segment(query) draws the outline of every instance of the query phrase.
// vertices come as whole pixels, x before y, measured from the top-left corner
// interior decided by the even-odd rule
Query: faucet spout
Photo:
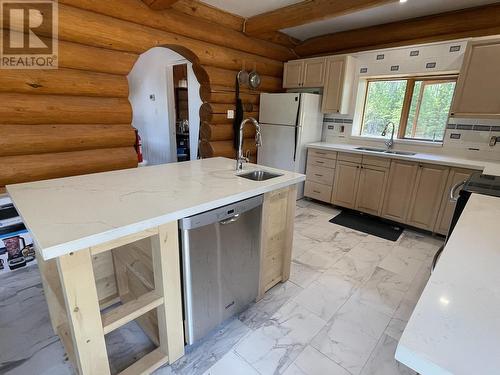
[[[388,128],[391,124],[392,128],[391,135],[390,139],[386,140],[385,143],[385,144],[389,150],[390,149],[393,148],[394,144],[394,138],[395,128],[395,124],[392,122],[388,122],[385,127],[382,133],[381,134],[382,136],[386,136],[388,129]]]
[[[250,117],[242,121],[240,125],[239,132],[239,146],[237,151],[236,168],[237,173],[243,169],[243,162],[248,162],[249,160],[248,158],[243,156],[243,131],[246,124],[250,122],[255,126],[256,130],[255,142],[257,147],[262,147],[262,139],[260,126],[255,118]]]

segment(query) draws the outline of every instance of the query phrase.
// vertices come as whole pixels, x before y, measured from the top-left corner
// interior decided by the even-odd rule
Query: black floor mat
[[[403,227],[397,225],[383,220],[379,218],[357,212],[344,210],[338,215],[331,219],[330,222],[372,235],[391,241],[397,241],[404,229]]]

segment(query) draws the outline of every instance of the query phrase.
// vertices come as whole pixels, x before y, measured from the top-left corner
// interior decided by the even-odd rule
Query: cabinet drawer
[[[333,151],[328,151],[324,150],[314,149],[310,148],[308,152],[309,157],[314,157],[330,159],[336,160],[337,158],[337,152]]]
[[[311,166],[317,166],[321,167],[330,168],[332,169],[335,168],[336,162],[336,160],[328,159],[309,155],[307,164],[308,168]]]
[[[337,158],[340,161],[345,161],[355,163],[361,163],[362,159],[362,155],[360,154],[349,153],[339,152]]]
[[[378,166],[388,168],[390,167],[391,159],[389,158],[384,158],[367,155],[363,155],[362,157],[362,161],[363,165]]]
[[[332,190],[331,186],[320,184],[314,182],[306,181],[305,184],[305,196],[325,202],[330,203]]]
[[[320,167],[312,165],[308,165],[306,174],[307,176],[307,181],[309,181],[332,186],[333,184],[334,174],[335,170],[330,168]]]

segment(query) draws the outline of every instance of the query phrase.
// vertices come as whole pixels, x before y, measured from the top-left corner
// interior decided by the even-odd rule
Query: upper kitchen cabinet
[[[324,113],[349,114],[351,100],[353,91],[355,72],[355,59],[349,56],[342,56],[338,57],[329,57],[326,61],[327,72],[326,77],[323,94],[322,111]]]
[[[464,63],[459,77],[454,100],[451,112],[454,117],[467,117],[500,118],[500,100],[498,100],[498,96],[491,93],[497,93],[500,89],[500,39],[490,39],[469,43],[464,59]]]
[[[311,58],[313,59],[296,60],[285,63],[284,67],[283,88],[308,88],[323,87],[324,83],[326,69],[325,58]]]

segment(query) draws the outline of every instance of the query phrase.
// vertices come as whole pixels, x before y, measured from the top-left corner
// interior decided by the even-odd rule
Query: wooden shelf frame
[[[154,314],[158,332],[154,341],[158,347],[122,372],[122,374],[148,374],[165,364],[173,362],[184,355],[184,341],[178,236],[177,222],[172,222],[97,246],[70,253],[50,261],[45,261],[38,253],[39,265],[53,329],[59,336],[70,359],[74,364],[79,374],[110,374],[110,366],[105,341],[105,335],[131,321],[136,319],[142,327],[145,314]],[[149,286],[153,286],[152,290],[145,289],[141,296],[135,296],[130,293],[127,277],[127,269],[119,259],[120,252],[134,246],[137,241],[144,241],[150,245],[153,280],[149,280]],[[92,257],[112,250],[114,270],[118,295],[99,299]],[[102,308],[121,301],[122,305],[102,313]],[[150,337],[154,331],[144,329]]]

